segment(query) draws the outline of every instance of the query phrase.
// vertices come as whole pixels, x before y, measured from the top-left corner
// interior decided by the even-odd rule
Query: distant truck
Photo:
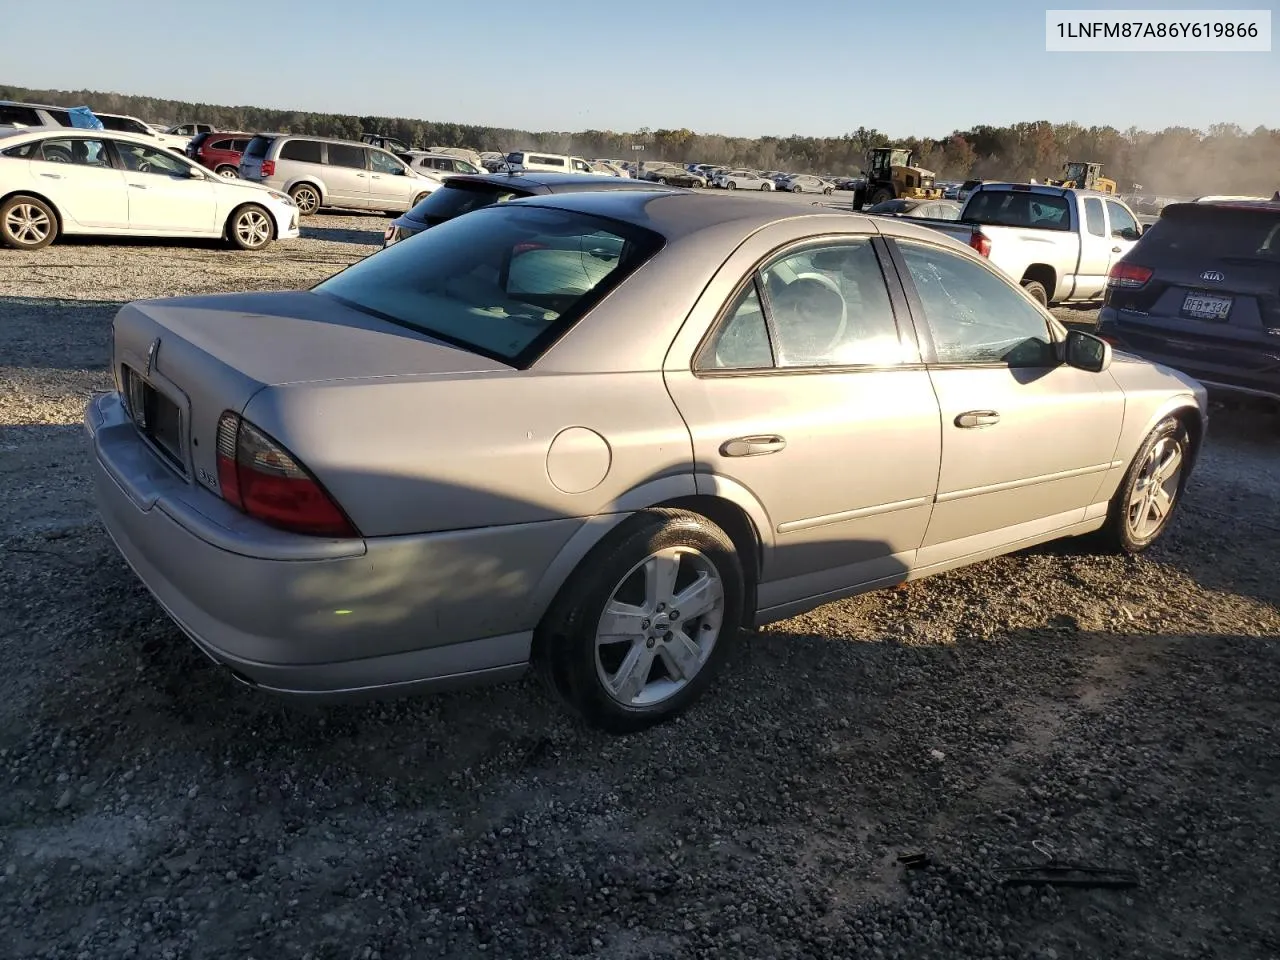
[[[1131,209],[1116,197],[1096,192],[1055,186],[1014,183],[982,183],[973,189],[956,221],[919,218],[912,221],[961,240],[1023,286],[1026,292],[1042,305],[1097,301],[1104,297],[1109,270],[1138,240],[1143,228]]]

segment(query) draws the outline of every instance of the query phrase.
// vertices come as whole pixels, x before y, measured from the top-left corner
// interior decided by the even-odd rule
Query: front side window
[[[404,170],[403,165],[394,157],[380,150],[370,150],[370,156],[373,171],[377,173],[396,175],[401,175]]]
[[[110,130],[140,134],[154,137],[154,132],[140,121],[128,117],[110,116],[98,116],[104,128]]]
[[[350,306],[516,366],[526,366],[663,245],[662,237],[650,231],[578,213],[533,206],[496,204],[446,222],[365,259],[312,289]]]
[[[960,255],[921,243],[903,240],[897,241],[922,306],[939,364],[1006,364],[1011,367],[1038,367],[1055,365],[1056,355],[1047,320],[1028,298],[991,270]]]
[[[1114,201],[1108,200],[1107,206],[1111,222],[1111,233],[1113,238],[1128,240],[1137,240],[1141,232],[1136,221],[1124,206]]]
[[[33,158],[58,163],[68,163],[85,166],[111,167],[103,141],[95,139],[69,138],[46,139],[38,144],[39,154],[33,153]]]
[[[762,366],[797,368],[899,365],[908,358],[900,341],[885,281],[871,240],[858,238],[812,246],[781,256],[758,271],[697,362],[701,369],[750,369]]]
[[[366,169],[366,152],[364,148],[346,144],[336,143],[329,143],[328,148],[328,161],[331,166],[359,169]]]
[[[166,176],[186,176],[190,168],[174,152],[144,146],[129,142],[115,141],[115,146],[126,170],[147,174]]]

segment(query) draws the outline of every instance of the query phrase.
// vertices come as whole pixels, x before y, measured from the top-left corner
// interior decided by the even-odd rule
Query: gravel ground
[[[432,698],[328,709],[292,707],[239,686],[203,659],[167,620],[110,546],[93,515],[79,424],[85,398],[107,385],[107,329],[117,304],[137,297],[219,290],[285,288],[317,280],[372,249],[386,221],[378,217],[321,216],[262,256],[142,243],[61,243],[32,257],[0,250],[0,657],[0,955],[16,958],[364,958],[477,957],[1262,958],[1280,955],[1280,800],[1279,671],[1280,450],[1262,417],[1222,411],[1177,524],[1158,547],[1137,561],[1095,554],[1079,543],[1038,549],[911,585],[830,605],[742,640],[714,694],[677,723],[642,735],[611,739],[576,726],[530,682]],[[996,869],[1044,862],[1036,844],[1060,857],[1135,872],[1135,889],[1066,889],[999,885]],[[925,853],[929,865],[908,870],[897,857]],[[1088,324],[1092,314],[1066,310],[1063,318]]]

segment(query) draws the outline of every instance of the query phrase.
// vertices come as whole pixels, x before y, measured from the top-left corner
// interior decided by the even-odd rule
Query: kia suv
[[[1214,391],[1280,402],[1280,201],[1250,202],[1175,203],[1164,207],[1160,219],[1146,229],[1134,247],[1110,269],[1098,333],[1123,350],[1189,373]]]

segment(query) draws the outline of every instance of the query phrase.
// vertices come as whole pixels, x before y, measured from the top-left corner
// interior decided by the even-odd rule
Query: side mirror
[[[1100,338],[1082,331],[1073,329],[1068,332],[1064,348],[1064,358],[1067,365],[1087,372],[1098,373],[1105,371],[1110,365],[1112,358],[1112,346]]]
[[[195,180],[202,180],[207,179],[206,174],[198,168],[193,166],[194,167],[188,167],[188,178]]]

